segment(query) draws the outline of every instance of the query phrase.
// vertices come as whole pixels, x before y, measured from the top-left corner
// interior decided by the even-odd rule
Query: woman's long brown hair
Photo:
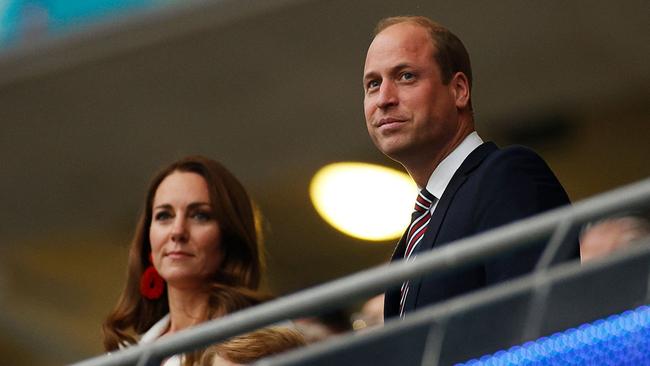
[[[214,214],[222,233],[223,262],[210,283],[210,313],[205,315],[210,319],[259,303],[269,297],[258,292],[263,266],[263,250],[256,222],[256,212],[246,191],[239,181],[224,167],[216,161],[200,156],[190,156],[173,163],[159,172],[150,183],[146,196],[145,204],[137,224],[129,253],[127,279],[126,285],[120,296],[117,304],[107,317],[103,325],[104,347],[108,352],[127,345],[137,343],[136,336],[146,331],[169,311],[166,290],[159,299],[149,300],[142,297],[139,290],[139,283],[144,269],[148,266],[151,249],[149,238],[149,230],[152,219],[152,205],[157,188],[166,177],[174,172],[191,172],[201,175],[207,183]]]

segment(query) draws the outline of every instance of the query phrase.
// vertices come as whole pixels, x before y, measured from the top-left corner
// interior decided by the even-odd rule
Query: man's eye
[[[377,88],[380,84],[378,80],[372,80],[367,83],[367,89],[369,90]]]
[[[414,74],[409,72],[406,72],[402,74],[401,77],[403,80],[410,80],[414,78],[415,78],[415,76]]]

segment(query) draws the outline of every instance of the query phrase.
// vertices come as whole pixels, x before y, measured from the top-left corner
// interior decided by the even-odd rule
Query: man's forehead
[[[407,22],[403,22],[389,26],[377,34],[370,45],[369,50],[374,46],[379,45],[385,46],[388,45],[398,46],[409,48],[421,48],[426,45],[432,45],[432,39],[427,29],[417,24]]]
[[[420,26],[408,23],[400,23],[386,28],[377,35],[369,47],[367,52],[364,73],[372,72],[375,67],[386,64],[402,64],[409,61],[405,59],[418,59],[424,57],[428,58],[433,52],[433,45],[430,37],[427,31]]]

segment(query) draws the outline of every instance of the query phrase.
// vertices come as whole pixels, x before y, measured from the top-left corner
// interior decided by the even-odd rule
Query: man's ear
[[[465,109],[469,107],[470,99],[470,94],[471,94],[469,82],[466,75],[461,72],[456,72],[450,81],[450,87],[454,96],[455,100],[456,107],[459,109]]]

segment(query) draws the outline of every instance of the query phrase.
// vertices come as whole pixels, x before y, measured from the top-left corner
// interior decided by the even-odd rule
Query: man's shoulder
[[[536,152],[532,149],[528,147],[521,145],[512,145],[504,147],[498,148],[492,153],[488,157],[488,159],[493,162],[516,162],[522,159],[529,159],[534,160],[543,161],[542,157]]]
[[[550,167],[538,153],[528,147],[519,145],[514,145],[496,149],[486,156],[481,165],[480,169],[486,173],[491,175],[506,174],[521,174],[525,175],[532,172],[543,172],[547,174],[552,174]]]
[[[533,150],[524,146],[515,145],[494,149],[485,157],[477,168],[470,175],[469,180],[480,186],[483,193],[493,191],[508,195],[528,190],[546,190],[552,188],[561,193],[565,194],[561,184],[551,169],[541,156]]]
[[[522,146],[511,146],[503,148],[496,149],[487,155],[476,169],[470,173],[460,186],[455,198],[455,205],[462,210],[456,212],[471,212],[471,216],[476,224],[477,232],[492,228],[560,206],[570,203],[568,195],[555,175],[539,154],[529,148]]]
[[[507,167],[511,165],[526,164],[530,164],[541,165],[547,168],[547,165],[541,156],[532,149],[522,145],[512,145],[501,148],[494,143],[489,141],[480,145],[469,154],[461,166],[461,170],[472,170],[478,167],[485,169],[488,167],[500,166]]]

